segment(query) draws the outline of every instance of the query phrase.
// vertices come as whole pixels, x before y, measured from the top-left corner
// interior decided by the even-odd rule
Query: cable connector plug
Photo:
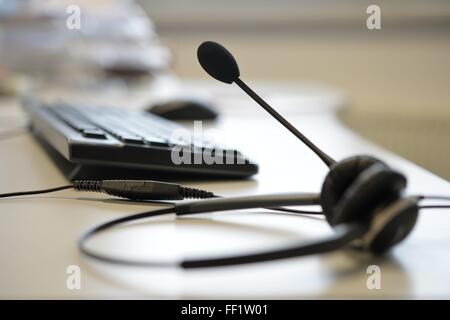
[[[74,181],[73,186],[75,190],[83,191],[100,192],[119,197],[135,200],[180,200],[188,198],[207,198],[216,197],[213,193],[203,190],[185,187],[177,184],[156,181],[146,180],[100,180],[96,181],[92,180],[80,180],[78,181]]]

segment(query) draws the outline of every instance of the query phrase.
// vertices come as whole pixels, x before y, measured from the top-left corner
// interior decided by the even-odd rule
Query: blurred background
[[[214,40],[223,43],[230,48],[238,59],[245,79],[260,81],[289,81],[303,83],[320,83],[338,90],[345,96],[346,108],[341,109],[339,116],[345,124],[370,140],[391,150],[445,178],[450,180],[450,54],[450,1],[436,0],[423,1],[413,0],[369,1],[349,0],[249,0],[245,1],[155,0],[123,1],[115,0],[66,1],[0,0],[0,95],[10,96],[43,84],[65,82],[68,86],[110,85],[114,88],[127,88],[132,83],[140,85],[145,81],[155,81],[158,75],[169,73],[180,79],[208,79],[196,60],[196,48],[203,40]],[[366,25],[368,5],[377,4],[381,10],[381,30],[369,30]],[[68,30],[67,19],[74,11],[67,10],[73,4],[81,9],[81,29]]]

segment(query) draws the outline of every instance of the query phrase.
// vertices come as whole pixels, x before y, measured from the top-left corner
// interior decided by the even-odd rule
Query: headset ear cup
[[[390,205],[392,206],[386,208],[380,212],[375,214],[371,224],[373,229],[379,226],[379,230],[375,230],[373,237],[368,245],[370,251],[376,254],[380,254],[386,251],[406,238],[412,231],[417,221],[419,213],[419,208],[415,200],[407,199],[402,199]],[[389,211],[393,212],[392,215]]]
[[[371,156],[354,156],[345,159],[333,165],[326,177],[322,186],[321,195],[321,205],[328,222],[332,225],[334,225],[334,218],[333,218],[335,210],[341,198],[345,192],[362,172],[375,164],[381,164],[385,166],[383,162]]]
[[[399,198],[407,183],[405,176],[400,173],[389,168],[381,163],[377,163],[362,172],[349,187],[344,193],[336,206],[333,214],[329,220],[330,224],[334,225],[355,220],[360,220],[368,217],[375,212],[376,208],[387,204]]]

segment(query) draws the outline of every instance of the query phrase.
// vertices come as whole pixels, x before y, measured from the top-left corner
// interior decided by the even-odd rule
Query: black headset
[[[419,201],[428,198],[449,200],[450,197],[440,196],[402,196],[408,182],[405,176],[374,157],[365,155],[353,156],[337,162],[317,147],[253,91],[241,80],[238,65],[230,52],[218,43],[207,41],[199,46],[197,54],[199,62],[208,74],[220,81],[230,84],[234,82],[275,118],[310,148],[330,168],[323,183],[320,194],[309,194],[301,193],[223,198],[216,198],[187,202],[176,203],[172,207],[133,215],[121,218],[99,225],[84,233],[79,240],[79,248],[82,253],[94,259],[117,264],[140,266],[179,266],[183,268],[193,268],[235,265],[310,255],[328,252],[350,245],[378,254],[382,253],[399,243],[410,234],[416,223],[420,208],[426,208],[430,206],[419,206]],[[327,221],[335,231],[331,237],[320,241],[306,244],[293,244],[289,247],[242,255],[171,262],[132,260],[109,256],[97,252],[87,247],[87,241],[95,235],[112,227],[133,221],[168,214],[179,216],[211,212],[255,208],[271,208],[283,206],[299,206],[320,205]],[[443,208],[450,206],[431,206]]]

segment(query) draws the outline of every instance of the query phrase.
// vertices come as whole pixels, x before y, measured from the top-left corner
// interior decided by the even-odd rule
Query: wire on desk
[[[273,207],[271,208],[265,208],[265,209],[283,212],[298,214],[306,214],[317,215],[321,215],[324,213],[321,211],[303,210],[293,209],[282,207]]]
[[[429,200],[429,199],[433,200],[437,200],[450,201],[450,196],[436,195],[416,195],[418,196],[413,196],[413,198],[417,198],[419,200]]]
[[[450,201],[450,197],[449,196],[433,195],[422,195],[418,196],[419,200],[437,200]],[[430,204],[428,205],[421,205],[420,204],[419,209],[446,209],[450,208],[450,205],[442,205],[434,204]]]
[[[147,200],[145,199],[133,199],[133,195],[128,192],[123,193],[123,188],[122,181],[118,180],[112,182],[118,182],[118,186],[114,191],[101,189],[101,180],[99,181],[76,181],[72,184],[53,188],[18,192],[15,192],[0,194],[0,198],[4,198],[11,197],[31,195],[49,193],[67,189],[75,188],[75,190],[82,191],[104,192],[114,196],[117,196],[127,198],[131,200]],[[170,200],[178,200],[195,197],[199,198],[220,197],[210,192],[189,188],[187,190],[193,192],[183,192],[180,195],[178,190],[176,195],[170,194],[164,194]],[[299,214],[310,214],[315,215],[324,214],[320,211],[315,211],[291,209],[283,207],[271,207],[265,209],[282,212],[285,212]],[[160,182],[148,181],[149,187],[152,191],[160,196],[164,190],[160,189],[166,185],[175,186],[179,185],[169,184]],[[187,187],[180,187],[182,192]],[[160,198],[155,198],[156,200],[160,200]],[[134,180],[130,183],[136,182]]]
[[[66,185],[62,186],[53,188],[37,190],[27,191],[20,192],[16,192],[0,194],[0,198],[13,197],[17,196],[32,195],[37,194],[41,194],[59,191],[61,190],[73,188],[73,185]]]
[[[419,209],[449,209],[450,207],[450,205],[422,205],[424,206],[419,206]]]

